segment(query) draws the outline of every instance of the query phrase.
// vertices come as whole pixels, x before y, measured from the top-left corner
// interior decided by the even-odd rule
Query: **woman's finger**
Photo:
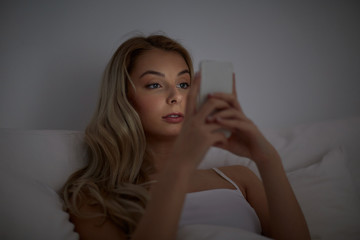
[[[236,119],[242,121],[251,122],[251,120],[249,119],[236,109],[232,108],[230,108],[220,111],[217,112],[207,118],[207,121],[210,122],[214,122],[216,118],[227,119]]]
[[[216,131],[218,132],[214,132],[213,136],[214,138],[213,142],[213,146],[220,146],[224,145],[227,141],[227,137],[225,133],[222,131]]]
[[[232,92],[231,94],[227,93],[219,92],[213,93],[210,95],[209,96],[213,98],[216,98],[221,99],[228,102],[230,106],[231,106],[237,109],[243,114],[245,115],[240,104],[238,100],[236,86],[235,73],[233,73]]]
[[[232,107],[238,110],[239,112],[245,116],[245,115],[235,95],[231,94],[224,93],[218,92],[219,93],[214,93],[210,95],[210,98],[220,99],[225,101]]]
[[[220,99],[227,102],[231,107],[240,113],[242,119],[248,119],[242,110],[242,109],[238,101],[234,95],[233,94],[219,93],[215,93],[210,96],[210,97],[216,99]]]
[[[213,98],[211,99],[207,99],[202,105],[198,111],[198,116],[203,119],[206,120],[208,116],[210,116],[214,114],[219,111],[221,111],[225,109],[230,108],[229,104],[225,101],[220,99]]]
[[[236,84],[236,80],[235,73],[233,73],[233,87],[232,92],[235,97],[236,101],[236,103],[235,104],[237,109],[245,116],[245,115],[239,102],[237,93]]]
[[[215,118],[214,122],[218,124],[223,128],[227,129],[231,131],[251,132],[254,130],[254,126],[252,123],[252,122],[237,120],[239,119],[229,119],[219,118]]]
[[[191,87],[189,93],[187,97],[186,112],[186,113],[191,115],[196,111],[197,101],[197,97],[198,95],[201,78],[200,73],[196,73],[193,80],[192,79]]]

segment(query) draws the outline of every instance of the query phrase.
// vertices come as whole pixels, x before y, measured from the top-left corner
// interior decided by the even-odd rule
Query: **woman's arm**
[[[288,180],[284,170],[279,155],[271,158],[262,160],[257,162],[257,166],[260,172],[267,198],[270,218],[270,232],[272,238],[279,239],[310,239],[309,231],[303,214]]]
[[[249,169],[241,172],[242,181],[245,185],[246,197],[251,206],[254,208],[260,220],[262,226],[263,234],[274,239],[310,239],[310,235],[308,229],[304,216],[295,196],[282,165],[280,157],[276,159],[265,159],[257,164],[262,180],[262,181]]]
[[[304,216],[288,180],[279,156],[274,148],[272,152],[264,155],[260,158],[254,159],[261,176],[262,181],[250,170],[246,171],[242,171],[242,178],[244,178],[240,181],[245,183],[245,188],[248,202],[252,205],[260,219],[264,235],[277,239],[310,239],[309,231]]]
[[[233,133],[227,141],[228,142],[218,144],[217,146],[227,150],[239,156],[246,157],[253,160],[256,164],[262,179],[268,207],[269,211],[269,232],[270,236],[276,239],[310,239],[309,231],[303,214],[287,178],[279,155],[273,146],[267,140],[252,121],[245,116],[238,102],[235,89],[235,79],[234,77],[233,95],[221,93],[213,94],[213,98],[221,99],[227,102],[232,107],[223,111],[217,113],[212,117],[208,119],[208,122],[216,122]]]

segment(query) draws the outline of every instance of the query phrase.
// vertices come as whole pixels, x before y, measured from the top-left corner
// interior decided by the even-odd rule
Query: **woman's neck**
[[[148,139],[147,143],[149,148],[151,149],[153,162],[156,172],[160,172],[165,166],[168,161],[172,156],[172,149],[175,142],[176,138],[172,139],[166,139],[162,140],[156,139]]]

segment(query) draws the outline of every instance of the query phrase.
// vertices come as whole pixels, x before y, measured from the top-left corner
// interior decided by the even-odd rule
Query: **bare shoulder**
[[[248,167],[240,165],[232,165],[230,166],[226,166],[218,168],[223,172],[229,177],[234,180],[243,181],[249,181],[254,180],[259,178],[253,173],[253,171],[248,168]]]
[[[219,169],[237,184],[241,189],[246,197],[247,193],[250,188],[254,188],[256,186],[261,186],[262,184],[261,180],[258,177],[252,170],[245,166],[239,165],[232,165],[230,166],[220,167]]]
[[[70,220],[74,223],[75,227],[75,231],[80,235],[80,239],[87,240],[99,240],[97,239],[105,240],[126,239],[125,233],[116,225],[111,221],[104,217],[78,217],[70,213]],[[80,211],[86,214],[93,215],[102,213],[100,207],[96,207],[86,204],[85,204],[81,207]]]

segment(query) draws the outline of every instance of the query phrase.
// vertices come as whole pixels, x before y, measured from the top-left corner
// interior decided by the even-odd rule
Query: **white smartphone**
[[[200,62],[201,84],[199,94],[199,107],[206,99],[208,94],[216,92],[232,93],[233,66],[231,62],[216,61],[210,60],[204,60]]]
[[[199,94],[199,98],[198,107],[207,99],[208,94],[216,92],[232,93],[233,66],[231,62],[227,62],[207,60],[204,60],[200,62],[201,81]],[[230,136],[231,132],[227,130],[222,130],[227,138]]]

